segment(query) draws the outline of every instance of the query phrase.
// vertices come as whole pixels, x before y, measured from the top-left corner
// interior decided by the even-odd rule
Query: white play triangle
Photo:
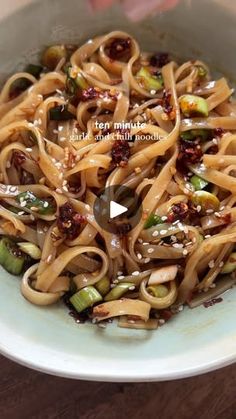
[[[129,210],[126,207],[119,204],[114,201],[110,201],[110,218],[112,219],[122,214],[123,214]]]

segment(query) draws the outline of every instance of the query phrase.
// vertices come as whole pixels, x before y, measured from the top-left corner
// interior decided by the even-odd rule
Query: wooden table
[[[166,419],[236,419],[236,364],[218,371],[192,378],[162,383],[129,384],[101,383],[77,381],[55,377],[36,372],[16,364],[0,356],[0,419],[73,419],[77,418],[82,419]]]

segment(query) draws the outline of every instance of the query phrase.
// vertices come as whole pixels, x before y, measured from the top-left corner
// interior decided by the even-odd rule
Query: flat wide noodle
[[[150,308],[160,318],[164,309],[171,310],[173,305],[189,301],[196,292],[207,291],[218,283],[222,268],[233,251],[236,240],[236,106],[231,97],[233,91],[226,78],[212,79],[208,65],[198,60],[177,64],[164,54],[154,54],[141,51],[139,43],[130,35],[121,31],[114,31],[90,40],[77,48],[65,45],[67,56],[60,57],[53,70],[43,72],[40,77],[24,72],[14,74],[5,83],[0,94],[0,234],[14,238],[14,242],[27,241],[39,247],[43,253],[39,263],[30,267],[23,276],[21,292],[32,304],[47,305],[55,303],[67,292],[79,292],[86,287],[94,292],[99,301],[106,300],[93,309],[93,316],[98,321],[117,316],[130,315],[121,325],[137,321],[137,327],[157,328],[158,321],[152,318],[149,325]],[[134,190],[142,202],[142,215],[138,224],[130,231],[121,228],[117,233],[108,233],[95,220],[93,208],[96,199],[103,188],[121,184]],[[177,276],[166,284],[154,284],[151,296],[148,284],[149,277],[160,267],[164,271],[173,265],[177,266]],[[184,110],[183,95],[193,95],[203,108]]]

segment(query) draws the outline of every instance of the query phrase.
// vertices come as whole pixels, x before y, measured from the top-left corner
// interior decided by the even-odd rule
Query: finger
[[[122,4],[124,12],[131,20],[136,21],[142,20],[144,18],[154,12],[162,12],[172,8],[176,6],[179,0],[150,0],[146,1],[142,0],[124,0]]]
[[[90,5],[93,11],[94,10],[102,10],[109,7],[110,6],[111,6],[114,1],[115,0],[89,0]]]

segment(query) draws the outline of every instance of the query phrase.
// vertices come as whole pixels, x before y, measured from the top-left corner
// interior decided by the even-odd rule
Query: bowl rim
[[[71,379],[104,382],[153,382],[166,381],[186,378],[199,375],[225,367],[236,362],[236,337],[225,337],[218,345],[212,344],[208,345],[183,356],[173,356],[166,359],[162,367],[157,369],[157,359],[155,358],[147,363],[147,360],[130,362],[130,360],[105,360],[93,359],[82,356],[66,358],[66,354],[37,343],[31,342],[24,336],[18,335],[0,323],[0,335],[6,337],[0,343],[0,353],[9,359],[21,365],[42,373]],[[138,363],[140,368],[136,368]]]
[[[197,351],[193,351],[184,358],[177,357],[174,362],[172,358],[167,358],[167,364],[170,359],[170,368],[155,369],[157,359],[153,360],[147,371],[144,363],[141,363],[142,368],[129,368],[128,361],[123,361],[119,360],[119,367],[115,361],[113,361],[113,369],[111,360],[108,364],[111,368],[104,369],[104,362],[100,363],[96,360],[93,360],[93,366],[91,369],[91,359],[83,358],[83,363],[78,366],[79,362],[76,366],[70,360],[69,367],[64,358],[66,355],[58,351],[42,346],[44,352],[40,353],[41,346],[36,343],[30,341],[26,336],[16,335],[15,332],[3,325],[0,319],[0,335],[5,337],[0,340],[0,353],[7,358],[31,369],[56,376],[74,379],[110,382],[139,382],[164,381],[185,378],[202,374],[233,364],[236,360],[236,338],[228,337],[222,339],[216,349],[210,345],[206,348],[201,348]],[[0,22],[24,7],[37,1],[35,0],[13,0],[6,1],[0,17]],[[197,363],[194,354],[199,358]],[[185,361],[178,363],[179,358]]]

